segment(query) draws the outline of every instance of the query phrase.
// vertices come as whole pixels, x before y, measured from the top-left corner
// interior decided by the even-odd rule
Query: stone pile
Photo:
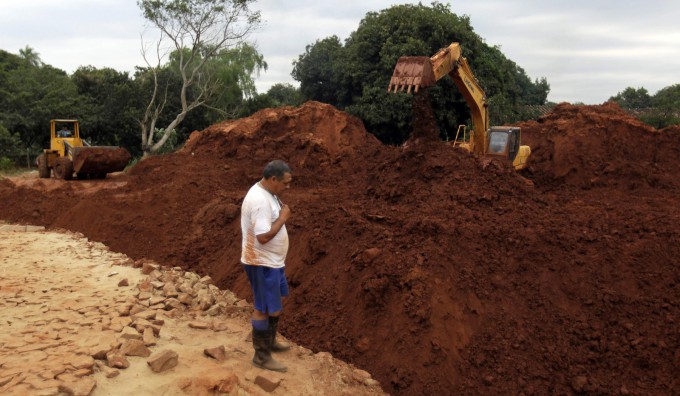
[[[119,376],[119,370],[130,367],[129,357],[145,357],[151,372],[162,372],[176,366],[179,360],[178,354],[170,349],[154,353],[151,349],[156,345],[166,319],[189,315],[191,327],[222,331],[229,330],[225,316],[250,316],[250,305],[229,291],[222,291],[213,285],[210,278],[184,271],[180,267],[164,268],[150,261],[134,261],[127,259],[116,264],[140,268],[145,277],[136,283],[136,290],[130,290],[128,278],[116,279],[117,291],[113,299],[105,298],[106,293],[96,291],[83,295],[87,274],[83,273],[76,276],[74,281],[62,284],[41,276],[34,276],[4,285],[2,306],[22,308],[26,314],[22,323],[15,323],[7,318],[6,322],[9,329],[17,328],[0,336],[0,394],[27,394],[48,396],[62,394],[89,395],[97,385],[92,375],[98,370],[108,378]],[[51,291],[70,292],[74,297],[56,306],[51,304]],[[100,246],[92,246],[92,255],[99,254]],[[113,279],[119,272],[113,271],[107,275]]]

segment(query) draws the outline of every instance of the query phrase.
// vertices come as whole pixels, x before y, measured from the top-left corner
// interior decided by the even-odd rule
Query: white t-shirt
[[[288,233],[284,224],[276,235],[265,244],[261,244],[255,236],[269,232],[272,224],[279,216],[281,207],[278,201],[272,194],[256,183],[250,189],[246,195],[242,204],[241,213],[242,243],[242,251],[241,262],[250,265],[259,265],[274,268],[283,268],[289,245]]]

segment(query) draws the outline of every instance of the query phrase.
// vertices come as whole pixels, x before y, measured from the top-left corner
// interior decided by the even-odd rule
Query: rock
[[[131,327],[127,326],[125,326],[121,332],[120,338],[125,339],[136,339],[140,340],[142,337],[140,333],[135,329]]]
[[[142,266],[142,271],[141,269],[142,274],[147,275],[160,268],[160,266],[156,264],[145,262]]]
[[[149,346],[151,346],[156,345],[156,341],[154,335],[153,329],[150,327],[148,327],[144,329],[144,330],[142,339],[144,343],[144,345]]]
[[[73,372],[72,371],[72,375],[78,378],[80,378],[93,374],[93,370],[90,368],[85,368],[77,370]]]
[[[210,316],[215,316],[219,315],[222,311],[224,307],[222,303],[218,303],[210,307],[206,312],[206,314]]]
[[[156,316],[156,311],[152,310],[144,310],[146,311],[139,312],[132,315],[131,316],[135,318],[142,318],[148,320],[154,320]]]
[[[280,385],[281,379],[271,374],[267,373],[262,373],[255,378],[254,383],[267,392],[271,393]]]
[[[90,356],[77,356],[69,362],[71,365],[77,369],[91,369],[95,364],[95,363],[94,359]]]
[[[358,382],[362,383],[367,379],[371,378],[371,374],[363,370],[359,369],[354,369],[352,373],[355,380]]]
[[[159,373],[165,371],[174,367],[178,364],[178,354],[171,350],[165,350],[156,354],[146,361],[153,372]]]
[[[189,322],[188,326],[195,329],[207,329],[209,328],[209,324],[205,322],[199,321],[191,321],[193,322]]]
[[[243,394],[240,392],[234,392],[239,384],[238,376],[232,371],[223,369],[216,371],[211,370],[200,375],[189,378],[184,378],[178,381],[177,386],[186,394],[190,395],[235,394]]]
[[[143,341],[135,339],[131,339],[126,341],[121,347],[120,352],[127,356],[133,356],[146,357],[150,356],[151,352],[145,345]]]
[[[108,367],[103,364],[98,362],[97,366],[99,370],[100,371],[104,374],[106,378],[113,378],[119,375],[121,371]]]
[[[155,305],[163,303],[166,299],[166,297],[156,296],[154,297],[152,297],[149,301],[150,305]]]
[[[106,354],[107,365],[112,368],[119,368],[124,369],[128,368],[130,364],[123,353],[119,350],[115,350],[110,352]]]
[[[572,379],[571,384],[573,390],[577,392],[582,392],[587,384],[588,384],[588,378],[585,376],[577,376]]]
[[[189,293],[180,293],[178,297],[178,301],[181,303],[185,305],[191,305],[193,300],[193,299]]]
[[[179,293],[177,291],[174,284],[170,282],[166,282],[168,283],[165,283],[162,289],[162,294],[166,297],[170,298],[171,297],[177,297]]]
[[[208,285],[212,283],[212,278],[209,276],[205,276],[201,278],[200,277],[199,282],[203,284]]]
[[[226,357],[225,347],[221,344],[220,346],[212,348],[208,348],[204,349],[204,354],[220,362],[224,361]]]
[[[120,287],[129,286],[129,282],[127,278],[124,278],[118,282],[118,287]]]
[[[59,387],[59,391],[68,394],[66,395],[81,396],[87,396],[91,394],[94,389],[96,385],[96,381],[91,378],[83,378],[76,381],[71,381],[63,382]]]

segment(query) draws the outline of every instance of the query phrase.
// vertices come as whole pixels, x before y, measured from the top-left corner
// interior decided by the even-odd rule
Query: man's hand
[[[291,211],[288,205],[281,203],[281,207],[280,211],[279,216],[272,224],[270,231],[266,233],[257,235],[256,238],[260,244],[265,244],[275,237],[291,215]]]
[[[291,214],[291,211],[289,206],[285,204],[281,204],[281,207],[279,217],[284,223],[287,221]]]

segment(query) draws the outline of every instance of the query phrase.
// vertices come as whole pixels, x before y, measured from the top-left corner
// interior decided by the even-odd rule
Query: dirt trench
[[[384,146],[364,130],[361,121],[328,105],[310,101],[299,108],[266,109],[244,119],[217,124],[193,134],[181,152],[142,160],[130,172],[101,181],[0,181],[0,219],[79,232],[133,258],[147,258],[205,273],[243,298],[250,298],[246,280],[239,266],[240,248],[239,205],[247,189],[258,179],[265,162],[280,157],[294,169],[294,187],[282,198],[294,212],[287,226],[292,241],[286,268],[291,288],[280,330],[290,339],[315,351],[327,351],[372,373],[386,392],[397,395],[452,394],[679,394],[677,375],[680,359],[679,307],[680,207],[676,201],[680,185],[680,134],[676,128],[658,131],[644,125],[611,103],[597,106],[560,105],[540,120],[521,124],[523,142],[533,150],[529,171],[518,174],[499,162],[481,160],[468,153],[432,139],[416,139],[401,147]]]

